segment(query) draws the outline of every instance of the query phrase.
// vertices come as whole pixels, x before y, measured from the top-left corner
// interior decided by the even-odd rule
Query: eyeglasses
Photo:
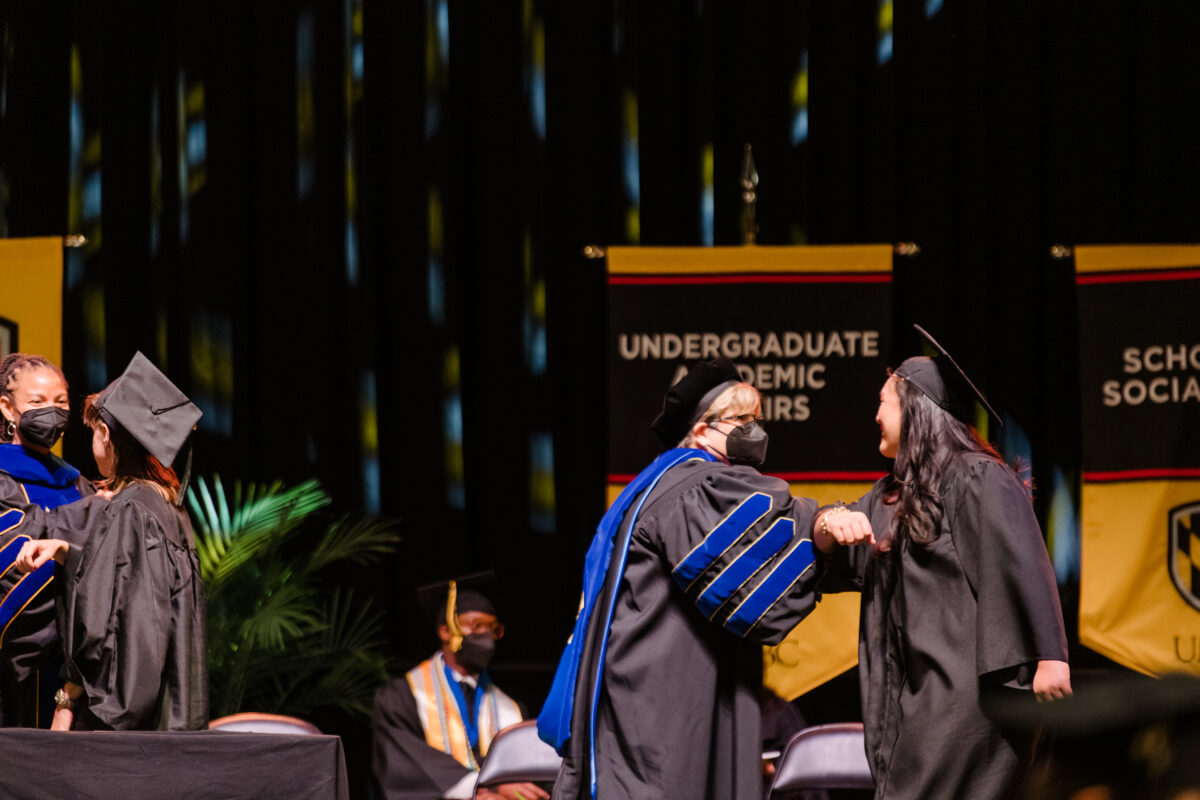
[[[505,631],[504,624],[497,622],[491,622],[479,621],[471,623],[465,623],[460,617],[459,626],[465,634],[485,634],[489,633],[497,640],[502,639]]]
[[[751,423],[757,423],[761,424],[764,420],[763,416],[750,413],[745,414],[723,417],[710,420],[709,424],[717,422],[734,422],[739,425],[743,425]]]

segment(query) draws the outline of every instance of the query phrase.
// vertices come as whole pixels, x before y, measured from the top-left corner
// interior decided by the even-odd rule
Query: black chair
[[[874,789],[874,782],[865,753],[863,725],[856,722],[819,725],[805,728],[791,737],[780,759],[769,793],[769,798],[775,800],[803,790],[826,789]]]
[[[491,742],[485,758],[481,766],[476,784],[476,792],[482,788],[504,783],[525,782],[536,783],[548,789],[556,780],[562,760],[552,747],[541,740],[537,733],[536,720],[527,720],[508,727],[498,732]]]

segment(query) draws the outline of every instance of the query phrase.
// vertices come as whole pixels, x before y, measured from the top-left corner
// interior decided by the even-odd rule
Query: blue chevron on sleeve
[[[30,537],[21,535],[23,536],[16,536],[0,547],[0,576],[6,574],[12,567],[24,543],[31,541]],[[13,512],[11,511],[0,516],[0,525],[4,524],[6,517]],[[23,517],[22,512],[16,512]],[[4,528],[0,528],[1,534]]]
[[[771,499],[768,495],[756,492],[745,499],[732,511],[695,547],[673,571],[673,576],[678,584],[686,590],[690,589],[695,580],[706,570],[741,536],[769,511],[771,506]]]
[[[0,534],[7,532],[21,523],[24,519],[25,513],[19,509],[11,508],[0,515]],[[11,564],[11,560],[16,558],[15,552],[10,558],[9,564]],[[16,548],[19,552],[20,545]],[[1,574],[4,568],[0,568]],[[28,537],[24,538],[28,541]]]
[[[795,526],[793,520],[785,518],[777,521],[749,547],[740,554],[713,580],[705,591],[696,599],[696,605],[705,616],[711,619],[718,609],[746,583],[773,556],[783,550],[792,539]]]
[[[792,550],[767,576],[759,585],[735,610],[724,624],[725,629],[736,635],[744,636],[772,606],[784,596],[814,562],[813,545],[810,539],[802,539]]]
[[[31,573],[22,576],[0,602],[0,645],[2,645],[4,633],[13,620],[53,578],[55,564],[52,560],[47,562]],[[0,575],[7,574],[12,567],[24,543],[31,541],[30,536],[16,536],[0,548]],[[8,530],[20,523],[24,517],[24,512],[17,509],[11,509],[0,516],[0,531]]]

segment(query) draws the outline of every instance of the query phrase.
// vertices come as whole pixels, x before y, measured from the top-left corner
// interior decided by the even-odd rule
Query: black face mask
[[[62,435],[68,424],[70,415],[68,410],[57,406],[47,406],[25,411],[20,417],[18,423],[18,429],[23,442],[48,448],[52,447]]]
[[[461,648],[456,654],[456,659],[459,665],[469,672],[478,673],[486,669],[493,657],[496,645],[496,640],[490,632],[464,635]]]
[[[768,436],[765,430],[756,422],[748,422],[727,433],[725,446],[726,456],[731,464],[744,465],[756,467],[761,466],[765,459],[768,442]]]

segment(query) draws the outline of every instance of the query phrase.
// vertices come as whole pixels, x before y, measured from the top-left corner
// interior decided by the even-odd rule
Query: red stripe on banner
[[[661,275],[645,276],[609,275],[608,280],[609,285],[700,285],[723,284],[784,283],[823,283],[827,284],[842,283],[850,284],[873,283],[892,283],[891,273],[873,273],[861,274],[841,273],[813,274],[737,274],[669,276]]]
[[[1173,478],[1200,478],[1200,468],[1163,468],[1136,470],[1083,472],[1083,480],[1090,482],[1106,482],[1134,480]]]
[[[811,472],[769,472],[764,474],[780,478],[789,482],[814,482],[821,481],[842,482],[873,482],[885,476],[888,473],[873,471],[869,472],[849,471],[815,471]],[[608,484],[628,484],[637,476],[632,474],[608,474]]]
[[[1194,268],[1173,270],[1076,274],[1076,280],[1077,285],[1180,280],[1200,279],[1200,269]]]
[[[845,481],[850,482],[874,482],[884,477],[888,473],[876,471],[813,471],[811,472],[775,472],[765,473],[790,482]]]

